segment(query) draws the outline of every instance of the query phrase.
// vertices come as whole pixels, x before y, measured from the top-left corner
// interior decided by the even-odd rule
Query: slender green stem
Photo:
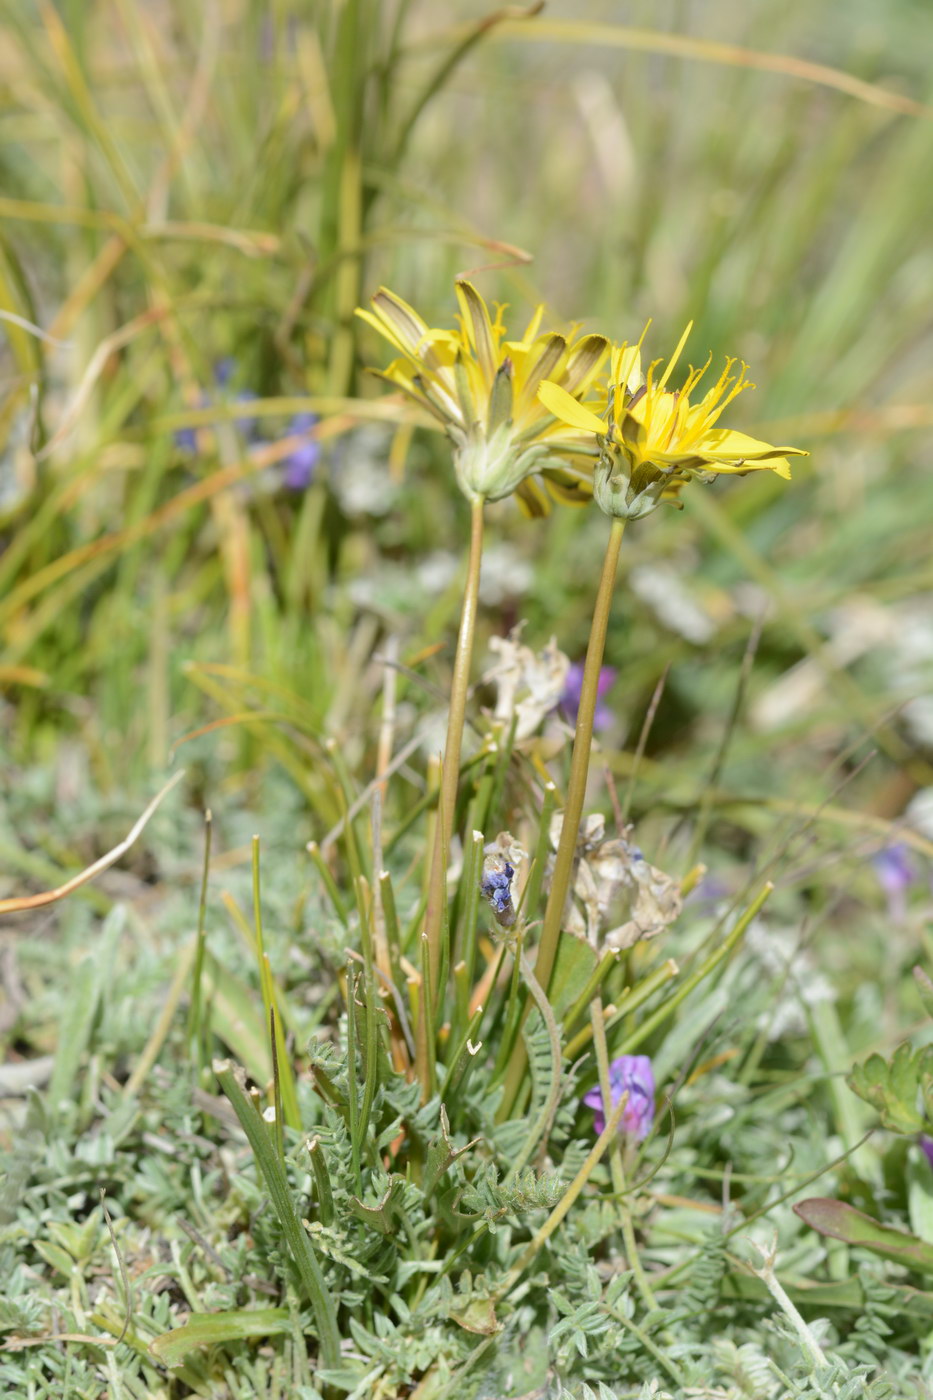
[[[607,1006],[604,1011],[607,1032],[646,1001],[663,985],[679,974],[679,967],[673,959],[667,959],[663,964],[622,996],[617,1004]],[[585,1049],[593,1035],[592,1024],[582,1028],[564,1047],[564,1059],[572,1061]],[[569,1018],[565,1018],[565,1029],[573,1024]]]
[[[460,760],[477,615],[484,522],[484,503],[482,499],[474,499],[471,504],[471,530],[467,577],[465,586],[452,682],[441,791],[441,810],[444,836],[448,841],[452,832],[460,770]]]
[[[345,929],[349,927],[349,914],[333,876],[324,859],[317,842],[312,841],[307,844],[307,849],[318,872],[339,918]]]
[[[774,1247],[766,1251],[760,1245],[754,1244],[762,1259],[762,1268],[756,1268],[750,1264],[751,1270],[765,1285],[793,1327],[810,1359],[813,1369],[824,1368],[828,1365],[828,1359],[821,1349],[816,1338],[778,1280],[774,1267],[775,1260]]]
[[[483,833],[474,830],[464,850],[464,875],[461,882],[462,906],[460,925],[462,931],[459,944],[460,958],[464,968],[458,984],[462,990],[458,998],[455,1024],[458,1034],[465,1028],[470,1018],[469,1007],[469,995],[474,983],[477,946],[477,926],[480,891],[480,877],[483,858]]]
[[[561,833],[536,962],[535,975],[540,985],[547,990],[556,954],[563,912],[571,880],[579,828],[584,804],[599,684],[615,582],[618,560],[625,523],[623,519],[613,518],[592,621],[577,718],[570,775]]]
[[[594,998],[598,994],[610,972],[619,961],[620,949],[608,948],[596,965],[578,997],[563,1017],[564,1031],[569,1031],[586,1012]]]
[[[471,1018],[461,1039],[450,1057],[450,1063],[441,1090],[441,1099],[444,1104],[452,1103],[454,1095],[459,1099],[462,1094],[466,1077],[474,1064],[480,1047],[479,1034],[485,1010],[483,1006],[479,1006]]]
[[[253,935],[258,967],[265,1022],[270,1034],[270,1066],[273,1072],[273,1084],[277,1105],[279,1094],[287,1125],[297,1131],[301,1131],[301,1118],[291,1060],[287,1053],[281,1009],[279,1005],[269,957],[265,950],[261,908],[260,871],[260,844],[258,836],[253,836],[252,847],[253,913],[254,920]]]
[[[422,999],[422,1007],[437,1004],[438,981],[443,960],[441,947],[446,893],[446,851],[453,831],[460,767],[461,752],[476,624],[483,539],[484,503],[480,497],[471,501],[471,530],[468,564],[451,688],[447,734],[438,807],[438,815],[429,882],[425,927],[428,972],[431,983],[428,997]],[[428,1097],[433,1079],[433,1025],[426,1014],[419,1021],[417,1049],[418,1074],[424,1094]]]
[[[562,1078],[562,1060],[559,1030],[552,1010],[543,989],[538,984],[529,961],[523,952],[519,941],[516,950],[516,958],[522,975],[544,1021],[547,1030],[551,1054],[551,1086],[537,1118],[530,1128],[523,1144],[511,1165],[507,1181],[514,1180],[533,1152],[546,1146],[560,1102]]]
[[[591,625],[577,718],[570,774],[561,832],[535,966],[535,976],[540,986],[547,992],[556,955],[563,913],[572,876],[579,827],[584,805],[599,684],[621,543],[625,526],[625,519],[613,518]],[[514,1103],[526,1069],[527,1057],[523,1041],[518,1039],[505,1083],[505,1093],[498,1115],[501,1120],[507,1117]]]
[[[625,1315],[623,1311],[608,1304],[601,1304],[604,1311],[637,1337],[641,1345],[652,1354],[661,1366],[668,1372],[675,1384],[682,1388],[685,1384],[685,1378],[673,1362],[642,1328]]]
[[[364,1006],[362,1055],[364,1070],[363,1090],[359,1119],[359,1137],[360,1151],[365,1138],[377,1086],[378,1064],[378,1054],[380,1030],[377,1020],[378,999],[376,977],[376,965],[373,935],[370,923],[372,908],[368,885],[364,876],[356,881],[357,902],[360,924],[362,951],[365,971],[364,976]]]
[[[209,809],[205,812],[205,842],[199,902],[197,931],[192,979],[192,990],[187,1029],[187,1036],[198,1074],[207,1067],[208,1036],[202,1022],[202,986],[206,939],[207,888],[209,875],[212,831],[212,815]]]

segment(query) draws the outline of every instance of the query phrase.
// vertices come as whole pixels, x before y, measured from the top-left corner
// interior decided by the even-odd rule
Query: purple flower
[[[288,428],[288,436],[302,436],[303,439],[284,461],[284,484],[289,490],[300,491],[304,490],[311,484],[320,456],[320,443],[309,434],[318,421],[316,415],[310,412],[303,412],[294,416]]]
[[[888,915],[892,922],[903,923],[906,917],[906,892],[915,880],[916,874],[905,845],[897,843],[877,853],[871,860],[879,883],[886,897]]]
[[[933,1169],[933,1139],[925,1135],[921,1135],[919,1139],[919,1144],[927,1159]]]
[[[232,380],[236,370],[236,359],[232,356],[226,356],[215,362],[213,370],[215,382],[222,387],[226,387]]]
[[[186,452],[194,452],[197,447],[197,443],[196,430],[192,427],[184,427],[186,428],[177,429],[174,434],[174,441],[177,447]]]
[[[562,697],[560,703],[560,708],[568,720],[575,723],[577,718],[581,697],[584,669],[584,663],[572,663],[569,668]],[[594,714],[594,729],[598,731],[608,728],[613,720],[613,713],[609,706],[601,703],[604,695],[614,683],[617,673],[615,667],[603,666],[600,671],[597,692],[597,703]]]
[[[652,1127],[655,1109],[655,1085],[650,1057],[642,1055],[622,1055],[611,1062],[610,1069],[610,1092],[614,1108],[627,1090],[628,1098],[620,1123],[620,1132],[642,1142]],[[598,1084],[583,1096],[583,1104],[594,1109],[594,1127],[597,1135],[604,1130],[606,1123],[601,1089]]]
[[[249,404],[258,397],[252,390],[243,390],[229,396],[226,392],[236,369],[236,361],[231,357],[226,357],[214,364],[213,373],[215,392],[199,395],[196,407],[207,408],[218,401],[236,404]],[[174,437],[175,444],[184,451],[193,452],[197,449],[197,430],[191,427],[176,430]],[[257,421],[255,415],[247,413],[235,415],[234,421],[245,438],[252,440],[256,437]],[[218,396],[216,389],[221,391]]]

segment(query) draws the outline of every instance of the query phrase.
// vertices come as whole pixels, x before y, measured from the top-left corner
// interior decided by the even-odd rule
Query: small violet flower
[[[196,451],[197,447],[197,441],[196,430],[192,427],[185,427],[176,430],[174,434],[174,441],[176,446],[182,451],[192,453]],[[200,402],[198,406],[204,406]]]
[[[584,663],[572,663],[569,668],[560,705],[561,710],[568,721],[576,723],[581,697],[584,669]],[[597,703],[594,715],[594,729],[598,731],[607,729],[613,721],[613,713],[609,706],[603,702],[603,698],[615,681],[618,672],[612,667],[606,666],[601,668],[597,690]]]
[[[294,415],[287,430],[287,436],[299,436],[303,439],[284,460],[284,484],[289,490],[300,491],[307,489],[313,479],[320,457],[320,443],[309,434],[318,421],[316,415],[310,412],[305,412]]]
[[[933,1140],[928,1136],[921,1134],[919,1138],[919,1144],[932,1169],[933,1167]]]
[[[898,842],[877,853],[871,860],[878,881],[886,897],[888,917],[895,923],[903,923],[907,917],[906,892],[916,879],[916,873],[905,846]]]
[[[655,1111],[655,1084],[650,1057],[642,1055],[622,1055],[611,1062],[610,1069],[610,1088],[613,1107],[618,1104],[624,1093],[629,1093],[620,1124],[620,1132],[640,1142],[649,1134]],[[594,1109],[594,1128],[598,1135],[605,1129],[606,1121],[601,1090],[598,1084],[583,1096],[583,1104]]]
[[[236,375],[237,363],[232,357],[224,357],[213,366],[213,388],[200,396],[196,407],[204,409],[217,405],[227,405],[245,410],[233,414],[233,420],[242,436],[249,444],[258,445],[267,440],[260,432],[257,416],[249,409],[258,396],[250,388],[232,392],[232,384]],[[312,412],[300,412],[292,418],[285,431],[285,436],[300,439],[283,461],[279,481],[289,490],[298,492],[307,489],[313,479],[321,454],[321,447],[313,432],[319,418]],[[176,430],[174,437],[176,445],[185,452],[194,453],[197,449],[197,430],[191,426]]]

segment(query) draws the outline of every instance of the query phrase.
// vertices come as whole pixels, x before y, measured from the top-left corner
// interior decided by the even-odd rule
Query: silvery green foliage
[[[30,1290],[28,1279],[22,1266],[15,1263],[15,1253],[8,1245],[0,1249],[0,1275],[4,1279],[3,1292],[0,1296],[0,1333],[12,1332],[27,1336],[40,1335],[46,1327],[48,1320],[48,1310],[37,1295]]]
[[[690,1275],[685,1287],[682,1305],[685,1314],[693,1314],[699,1318],[719,1303],[722,1281],[726,1266],[726,1246],[720,1228],[712,1228],[703,1238],[700,1247],[694,1257]]]
[[[617,1400],[618,1392],[610,1389],[608,1385],[600,1381],[594,1387],[584,1382],[572,1388],[562,1385],[556,1400]],[[652,1396],[652,1400],[664,1400],[659,1394]]]
[[[532,1211],[553,1209],[565,1190],[565,1184],[561,1177],[554,1173],[537,1174],[532,1168],[526,1168],[512,1180],[500,1181],[498,1167],[490,1162],[464,1189],[460,1198],[459,1209],[485,1221],[491,1231],[495,1230],[498,1222],[509,1217],[523,1216]]]
[[[777,1380],[774,1367],[771,1360],[755,1342],[748,1342],[738,1345],[728,1337],[714,1339],[712,1350],[718,1374],[733,1387],[733,1394],[743,1400],[756,1400],[772,1393]]]
[[[533,1089],[520,1117],[496,1123],[501,1090],[479,1059],[462,1094],[428,1101],[381,1056],[356,1180],[348,1103],[363,1081],[363,1046],[351,1073],[344,1021],[309,1048],[310,1071],[299,1087],[304,1136],[285,1135],[289,1185],[340,1313],[344,1352],[332,1373],[315,1370],[314,1320],[300,1299],[285,1241],[250,1152],[218,1113],[193,1108],[191,1081],[156,1068],[142,1100],[129,1100],[109,1083],[98,1087],[90,1132],[83,1103],[57,1107],[34,1095],[10,1151],[0,1243],[0,1331],[30,1340],[57,1330],[79,1332],[102,1299],[119,1314],[120,1287],[95,1191],[103,1175],[119,1241],[134,1277],[134,1327],[146,1338],[179,1326],[194,1299],[207,1312],[283,1306],[295,1317],[295,1334],[192,1356],[189,1375],[205,1388],[238,1397],[264,1394],[271,1360],[295,1378],[293,1394],[317,1400],[330,1385],[341,1395],[403,1394],[432,1377],[430,1400],[499,1400],[512,1394],[580,1400],[855,1400],[924,1400],[915,1354],[928,1328],[924,1313],[909,1315],[899,1273],[886,1262],[852,1256],[851,1272],[860,1302],[832,1308],[830,1324],[806,1316],[829,1361],[817,1370],[766,1294],[740,1290],[729,1229],[777,1189],[767,1177],[793,1137],[800,1171],[825,1162],[825,1143],[817,1130],[809,1141],[796,1081],[764,1108],[757,1091],[712,1073],[678,1093],[675,1141],[651,1140],[627,1176],[635,1231],[658,1306],[651,1310],[633,1282],[620,1231],[619,1201],[607,1161],[598,1166],[568,1214],[514,1287],[510,1273],[580,1170],[593,1145],[590,1119],[580,1119],[581,1069],[560,1065],[560,1096],[543,1153],[536,1142],[524,1166],[514,1170],[555,1087],[554,1060],[545,1022],[534,1012],[525,1026]],[[55,1400],[67,1384],[75,1396],[99,1400],[109,1382],[101,1368],[82,1361],[66,1379],[59,1354],[46,1363],[29,1347],[0,1353],[0,1391]],[[63,1240],[92,1255],[85,1320],[75,1311],[70,1281],[48,1262]],[[692,1167],[710,1161],[732,1161],[741,1186],[726,1217],[707,1213],[721,1199],[719,1181],[708,1192]],[[115,1353],[128,1400],[158,1393],[153,1367],[124,1343]],[[778,1216],[787,1248],[818,1268],[820,1248],[788,1210]],[[323,1212],[306,1150],[313,1135],[327,1165],[334,1210]],[[700,1007],[669,1052],[675,1062],[693,1046],[716,1006]],[[706,1200],[682,1230],[664,1194]],[[742,997],[756,996],[756,978],[743,974]],[[205,1243],[180,1233],[179,1218],[194,1226]],[[397,1139],[406,1143],[404,1169],[398,1166]]]

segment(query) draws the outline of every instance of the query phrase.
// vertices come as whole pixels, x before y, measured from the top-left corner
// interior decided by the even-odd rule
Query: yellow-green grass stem
[[[429,884],[425,926],[427,971],[430,981],[429,996],[422,1000],[423,1009],[437,1005],[438,982],[443,959],[442,934],[445,923],[443,915],[446,896],[446,852],[453,832],[470,674],[476,627],[484,524],[484,500],[477,497],[471,500],[471,529],[467,571],[451,688],[447,733]],[[417,1056],[418,1075],[425,1097],[429,1097],[433,1080],[433,1020],[426,1014],[420,1017],[418,1025]]]
[[[572,876],[578,834],[585,798],[598,690],[621,544],[625,526],[624,519],[613,518],[591,625],[576,725],[570,775],[559,842],[534,971],[537,982],[547,992],[556,956],[563,913]],[[516,1044],[506,1081],[504,1098],[498,1115],[501,1120],[507,1117],[516,1099],[527,1065],[527,1056],[523,1040],[519,1039]]]
[[[773,891],[774,885],[767,881],[762,889],[740,916],[721,944],[710,953],[696,971],[686,978],[680,986],[617,1047],[616,1054],[631,1054],[664,1023],[691,993],[698,986],[710,975],[721,962],[731,954],[741,940],[752,921],[761,910]]]
[[[492,1300],[497,1303],[509,1293],[563,1220],[583,1190],[593,1172],[617,1134],[626,1103],[620,1099],[619,1103],[613,1108],[605,1127],[562,1198],[550,1213],[543,1225],[537,1230],[517,1261],[505,1276]]]
[[[274,1095],[281,1098],[285,1120],[289,1127],[300,1132],[302,1125],[292,1064],[287,1052],[281,1014],[269,957],[265,950],[261,906],[260,873],[260,843],[258,835],[252,838],[253,937],[258,966],[265,1024],[270,1036],[270,1062],[273,1072]],[[277,1113],[279,1129],[281,1124]]]
[[[603,1015],[606,1031],[610,1030],[639,1007],[667,982],[679,974],[679,967],[673,959],[668,959],[628,991],[624,992],[618,1003],[603,1007]],[[592,1024],[587,1024],[564,1045],[564,1059],[572,1061],[586,1048],[593,1035]],[[568,1017],[565,1021],[565,1030],[572,1026],[573,1020]],[[578,1014],[575,1007],[573,1015]]]

